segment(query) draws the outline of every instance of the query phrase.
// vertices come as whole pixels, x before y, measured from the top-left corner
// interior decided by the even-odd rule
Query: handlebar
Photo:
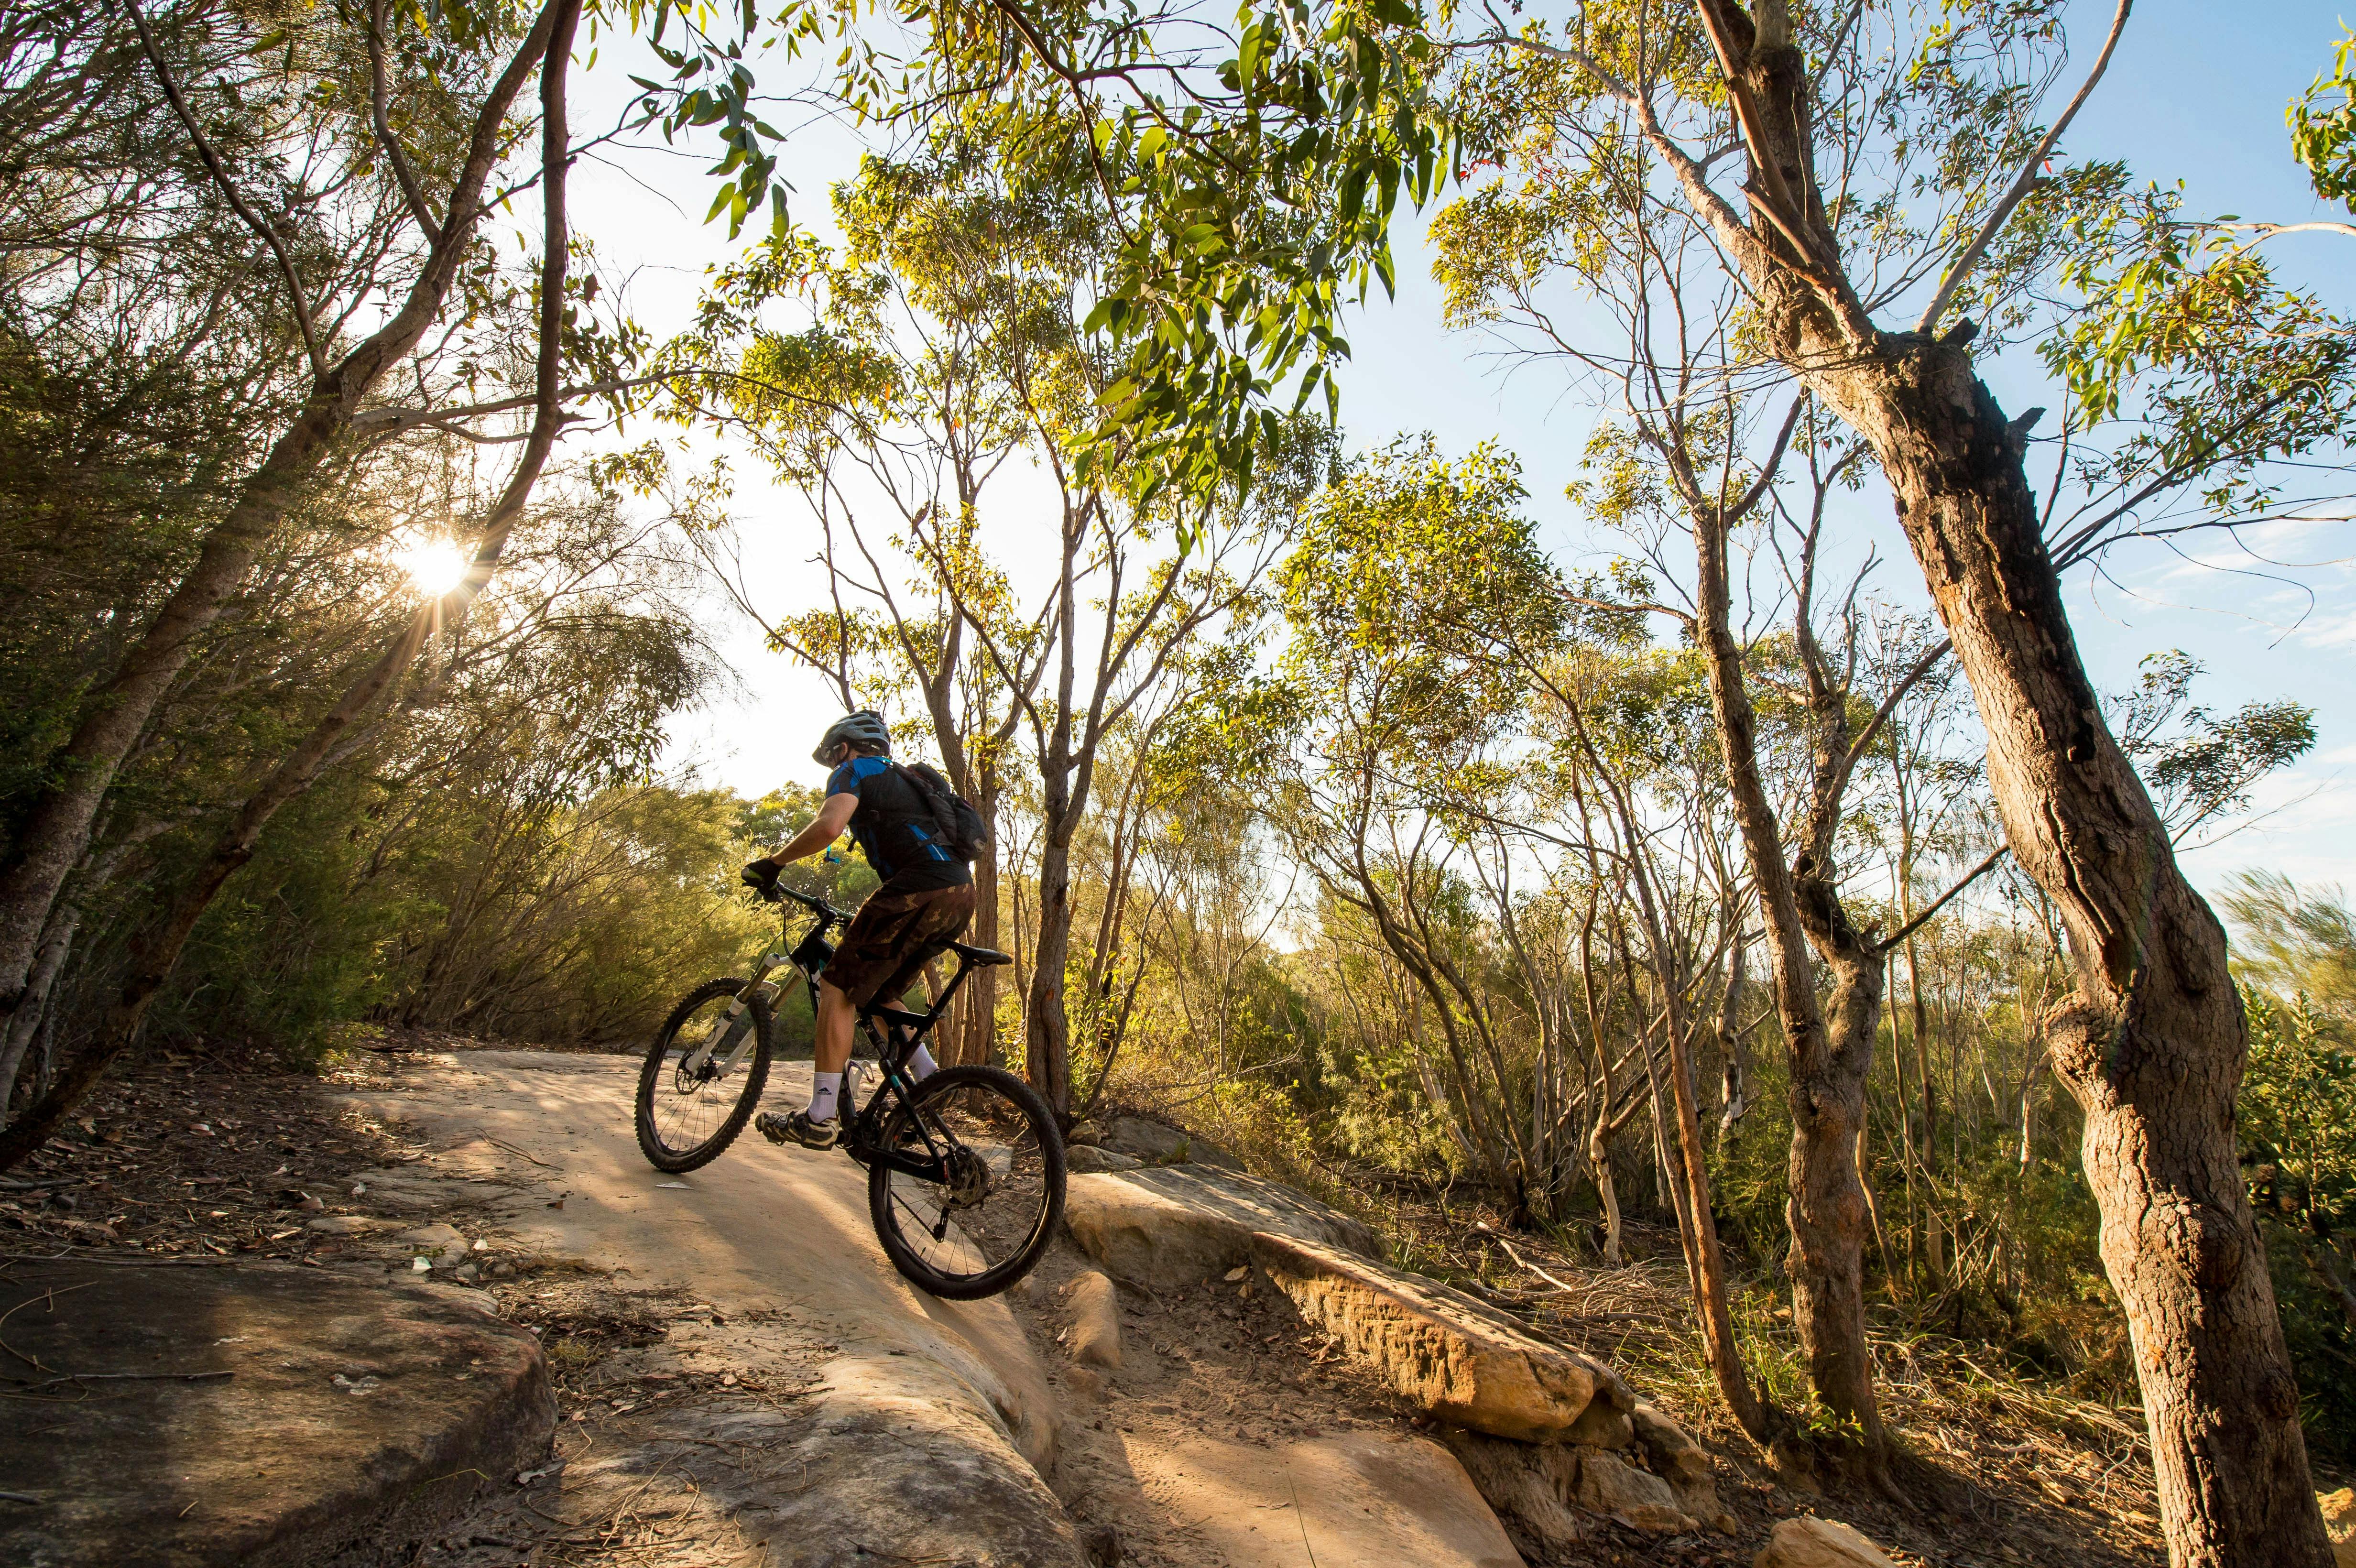
[[[774,891],[783,899],[789,899],[809,910],[829,924],[846,924],[851,918],[849,914],[834,907],[824,899],[802,893],[780,883],[774,886]]]

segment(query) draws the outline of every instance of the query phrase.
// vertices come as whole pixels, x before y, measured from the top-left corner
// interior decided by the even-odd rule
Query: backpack
[[[979,809],[957,794],[940,772],[925,763],[904,764],[894,763],[894,770],[912,786],[928,809],[939,842],[962,860],[969,862],[979,858],[991,842],[990,827]]]

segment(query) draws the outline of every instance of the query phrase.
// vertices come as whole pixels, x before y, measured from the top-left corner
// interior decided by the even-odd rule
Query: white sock
[[[937,1070],[937,1064],[926,1047],[919,1044],[908,1059],[907,1067],[912,1081],[920,1083]]]
[[[812,1122],[820,1122],[831,1119],[836,1115],[838,1099],[843,1077],[842,1072],[814,1072],[814,1088],[807,1114]]]

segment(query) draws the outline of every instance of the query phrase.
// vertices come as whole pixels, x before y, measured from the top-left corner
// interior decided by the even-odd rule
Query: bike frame
[[[926,1181],[944,1181],[947,1155],[922,1117],[910,1116],[932,1157],[921,1159],[890,1149],[881,1143],[886,1097],[909,1109],[914,1083],[905,1074],[905,1061],[928,1036],[971,971],[980,965],[961,953],[958,968],[925,1013],[874,1003],[861,1008],[857,1025],[873,1049],[881,1077],[863,1108],[855,1106],[855,1089],[850,1090],[841,1147],[859,1164],[894,1169]],[[761,955],[748,982],[697,1048],[680,1061],[680,1071],[698,1073],[716,1054],[726,1052],[714,1075],[724,1078],[736,1071],[755,1046],[748,997],[758,994],[766,1003],[784,993],[768,976],[788,967],[806,983],[815,1016],[820,976],[833,950],[826,933],[849,923],[851,916],[825,901],[780,886],[774,891],[815,914],[818,923],[787,951],[782,923],[779,946]]]

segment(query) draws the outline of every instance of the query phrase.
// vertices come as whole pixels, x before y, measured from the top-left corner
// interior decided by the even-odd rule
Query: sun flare
[[[458,588],[465,580],[470,563],[466,553],[453,541],[446,539],[424,539],[391,553],[390,559],[405,571],[422,598],[440,598]]]

